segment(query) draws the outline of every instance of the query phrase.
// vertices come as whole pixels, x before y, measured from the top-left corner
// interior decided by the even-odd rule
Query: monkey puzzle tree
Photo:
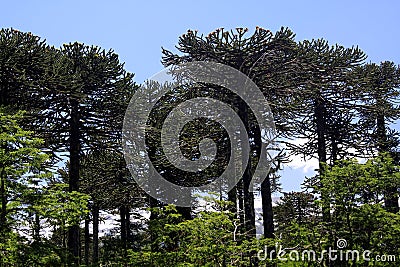
[[[14,111],[25,110],[26,112],[20,124],[27,130],[32,130],[35,136],[44,139],[45,143],[43,145],[47,150],[48,154],[53,152],[48,147],[47,136],[38,134],[41,128],[36,126],[46,120],[46,115],[42,116],[44,111],[48,106],[43,97],[48,94],[49,86],[49,81],[51,81],[55,70],[53,62],[58,61],[56,49],[47,45],[40,37],[27,33],[12,29],[0,29],[0,105]]]
[[[292,137],[306,140],[302,145],[295,145],[288,142],[288,147],[292,154],[297,154],[311,158],[316,156],[321,164],[319,170],[323,170],[322,165],[331,160],[332,164],[340,155],[349,154],[349,148],[357,148],[358,141],[354,121],[356,117],[354,106],[359,98],[353,89],[349,74],[351,70],[360,65],[365,58],[365,54],[357,47],[347,48],[338,45],[329,47],[327,40],[314,40],[300,42],[297,58],[302,66],[302,81],[296,89],[302,100],[296,108],[298,112],[296,116],[289,120],[293,126]],[[324,219],[329,220],[329,213],[328,199],[323,209]]]
[[[242,28],[229,31],[218,29],[207,36],[200,35],[190,30],[179,38],[177,49],[184,54],[179,55],[163,49],[163,65],[170,66],[193,61],[211,61],[227,65],[240,71],[251,78],[260,89],[269,102],[275,121],[278,133],[282,134],[288,126],[284,117],[287,116],[288,106],[282,104],[293,97],[287,93],[291,91],[290,84],[296,76],[295,68],[296,64],[293,57],[295,55],[296,45],[293,39],[295,35],[289,30],[283,28],[274,35],[270,31],[257,27],[255,33],[248,37],[244,34],[249,30]],[[251,149],[251,159],[247,165],[242,179],[239,183],[228,195],[229,200],[234,203],[234,207],[239,206],[239,211],[244,208],[245,231],[251,235],[255,235],[254,196],[250,187],[253,172],[260,153],[261,145],[261,134],[253,113],[242,98],[236,95],[228,94],[221,88],[214,88],[209,96],[231,104],[232,108],[237,112],[246,128]],[[269,222],[266,231],[267,236],[273,236],[271,185],[269,179],[265,179],[261,188],[264,192],[263,197],[264,222]]]
[[[41,108],[39,105],[45,77],[47,72],[51,69],[50,62],[53,51],[41,38],[30,33],[26,33],[13,29],[0,29],[0,106],[6,106],[13,107],[17,110],[23,109],[30,111]]]
[[[43,40],[29,33],[23,33],[10,29],[5,29],[0,31],[0,76],[1,104],[24,109],[28,111],[24,124],[34,131],[34,134],[43,138],[45,142],[44,146],[56,155],[69,155],[70,168],[68,180],[70,192],[79,190],[79,180],[80,158],[84,151],[90,148],[96,149],[102,147],[119,149],[124,112],[135,87],[132,80],[133,75],[125,71],[116,54],[112,51],[106,51],[96,47],[91,47],[77,43],[65,45],[59,50],[47,46]],[[78,225],[71,227],[69,242],[74,254],[78,256]]]
[[[55,151],[64,152],[68,151],[69,161],[68,181],[70,192],[79,191],[80,175],[80,159],[84,152],[90,149],[109,148],[119,148],[124,111],[135,88],[132,79],[133,75],[125,71],[117,56],[112,50],[106,51],[98,47],[88,46],[78,43],[72,43],[63,46],[54,58],[52,63],[53,71],[47,82],[49,87],[45,96],[40,100],[47,105],[41,114],[44,119],[38,122],[37,126]],[[75,225],[70,228],[68,244],[78,263],[79,249],[79,226]]]
[[[363,130],[363,136],[366,141],[365,151],[373,155],[386,152],[390,153],[394,158],[398,158],[398,133],[395,129],[391,129],[390,125],[400,118],[399,96],[400,94],[400,68],[392,62],[386,61],[379,65],[372,63],[361,66],[353,72],[358,82],[356,86],[356,90],[362,97],[362,104],[358,109],[360,116],[360,124]],[[395,213],[399,211],[398,198],[398,188],[390,188],[386,194],[385,201],[385,205],[388,210]]]

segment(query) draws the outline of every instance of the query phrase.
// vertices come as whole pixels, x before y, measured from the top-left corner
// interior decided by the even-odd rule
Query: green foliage
[[[74,191],[72,192],[68,192],[68,185],[64,184],[53,184],[43,190],[41,198],[34,207],[34,209],[54,226],[59,226],[63,229],[80,222],[88,212],[88,204],[89,196],[85,194]]]
[[[6,114],[1,108],[0,113],[0,177],[1,181],[0,194],[1,201],[0,205],[1,209],[1,231],[11,230],[12,226],[16,224],[15,218],[19,216],[25,217],[27,211],[32,204],[31,201],[35,199],[36,189],[39,184],[49,177],[49,172],[45,170],[45,165],[49,158],[46,154],[42,153],[38,147],[44,142],[39,139],[31,137],[31,132],[25,131],[18,125],[18,121],[22,118],[22,112],[12,115]]]
[[[14,264],[18,261],[19,255],[20,244],[19,239],[19,235],[13,232],[6,232],[2,231],[1,235],[0,250],[0,259],[2,263],[10,265]]]
[[[333,166],[323,165],[324,170],[320,176],[310,178],[304,183],[311,193],[307,192],[286,194],[275,209],[278,226],[277,232],[281,237],[283,246],[287,248],[295,248],[299,251],[310,249],[321,251],[330,247],[335,249],[337,240],[344,239],[348,242],[345,249],[355,249],[361,251],[370,250],[373,255],[398,255],[400,251],[399,242],[400,214],[387,211],[384,206],[384,196],[388,188],[400,187],[400,166],[395,165],[393,159],[386,153],[360,164],[355,160],[347,160],[339,161]],[[320,198],[323,192],[329,197],[331,219],[328,223],[321,220],[321,210],[322,204]],[[385,263],[379,263],[375,262],[376,266],[386,266]],[[363,265],[361,261],[353,263],[356,266]]]
[[[329,230],[333,232],[332,234],[338,238],[344,238],[349,240],[349,246],[361,246],[365,249],[382,252],[386,249],[385,253],[394,253],[398,254],[399,250],[397,234],[400,214],[391,214],[384,210],[384,195],[388,188],[396,187],[400,188],[400,167],[395,165],[392,158],[387,154],[382,154],[381,156],[368,160],[365,164],[360,164],[354,161],[341,161],[334,167],[325,166],[325,171],[318,184],[314,186],[314,190],[318,193],[325,191],[330,197],[332,220]],[[381,241],[385,240],[382,244],[377,240]]]
[[[6,114],[2,108],[0,115],[0,176],[1,180],[0,195],[1,220],[0,233],[1,237],[0,248],[1,252],[0,257],[2,262],[14,265],[23,263],[27,266],[45,266],[51,263],[59,262],[60,258],[55,247],[48,243],[40,241],[40,225],[36,224],[28,225],[36,215],[39,220],[47,221],[55,226],[64,228],[73,223],[81,221],[87,210],[88,195],[76,192],[69,193],[65,191],[67,184],[57,184],[49,185],[51,174],[47,168],[49,157],[38,148],[44,143],[39,138],[33,138],[31,132],[23,130],[18,123],[22,119],[23,111],[16,114]],[[21,226],[31,226],[34,234],[30,236],[22,235]]]
[[[241,235],[238,230],[239,221],[235,219],[232,213],[225,211],[200,211],[195,218],[191,220],[183,220],[181,216],[173,205],[169,205],[162,208],[156,208],[152,211],[157,213],[159,218],[150,222],[149,230],[155,237],[150,244],[139,251],[130,250],[128,255],[130,264],[134,266],[247,266],[251,262],[256,262],[256,252],[261,249],[266,245],[273,247],[274,240],[262,239],[256,239],[239,241]],[[230,204],[222,201],[213,200],[215,206],[225,206]]]

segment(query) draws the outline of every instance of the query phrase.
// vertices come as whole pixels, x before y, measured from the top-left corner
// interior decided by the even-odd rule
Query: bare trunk
[[[81,151],[80,142],[80,127],[79,104],[77,100],[73,98],[70,98],[71,108],[71,117],[69,121],[70,126],[69,147],[70,156],[69,177],[69,191],[71,192],[79,190],[79,185],[80,149]],[[69,227],[68,240],[68,247],[73,256],[73,262],[78,265],[79,265],[80,240],[79,235],[79,225],[77,224]]]
[[[89,226],[90,222],[89,218],[86,218],[85,221],[85,227],[84,231],[85,241],[84,255],[85,261],[85,265],[88,266],[89,264],[89,256],[90,248],[89,250],[90,243],[90,239]]]
[[[381,153],[386,152],[390,152],[390,150],[387,143],[387,137],[385,123],[385,119],[384,115],[380,114],[377,117],[377,123],[378,145],[378,151]],[[386,210],[395,213],[399,212],[398,196],[398,192],[397,187],[388,187],[385,192],[384,195],[384,201]]]
[[[95,204],[94,203],[93,210],[93,262],[95,266],[97,265],[99,257],[99,245],[98,241],[99,241],[98,237],[99,231],[99,207]]]
[[[232,208],[231,206],[230,211],[234,214],[238,213],[237,212],[237,188],[235,185],[228,193],[228,201],[231,202],[232,202]]]
[[[271,191],[271,187],[269,175],[268,175],[261,185],[262,206],[263,212],[263,219],[264,237],[269,238],[274,238],[274,232],[273,215],[272,198]]]
[[[40,221],[40,217],[36,212],[34,215],[35,218],[34,223],[34,240],[37,242],[41,241],[40,240],[40,228],[41,230]]]
[[[255,222],[254,199],[254,195],[250,187],[251,182],[252,178],[252,173],[251,156],[250,158],[251,150],[249,153],[249,160],[243,175],[243,191],[245,220],[244,224],[246,233],[249,237],[254,237],[256,234]],[[248,134],[250,133],[249,121],[248,114],[248,110],[246,104],[240,103],[239,110],[239,114]]]
[[[320,175],[323,175],[323,165],[327,162],[326,141],[325,137],[326,131],[325,119],[326,115],[324,101],[321,95],[322,94],[318,94],[315,100],[315,108],[314,113],[316,126],[317,136],[317,140],[318,148],[317,148],[319,163],[319,169]],[[330,221],[330,204],[329,197],[325,194],[321,194],[322,204],[322,211],[323,219],[326,223]]]
[[[126,234],[127,244],[127,248],[130,248],[131,246],[131,240],[132,242],[131,237],[132,239],[131,230],[130,212],[130,208],[128,207],[126,207]]]
[[[121,239],[122,247],[125,254],[127,247],[127,242],[126,237],[127,239],[126,226],[126,209],[124,205],[123,204],[120,208],[120,223]]]
[[[243,180],[241,179],[238,184],[237,186],[238,192],[238,200],[239,212],[238,212],[240,224],[241,225],[240,230],[242,233],[245,232],[245,227],[244,208],[243,191]]]

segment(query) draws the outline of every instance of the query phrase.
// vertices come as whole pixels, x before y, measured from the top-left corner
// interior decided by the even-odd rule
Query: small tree
[[[42,152],[39,147],[43,144],[43,140],[32,137],[32,132],[24,131],[17,123],[22,119],[23,111],[15,114],[7,114],[4,109],[0,109],[0,209],[0,234],[1,238],[0,249],[0,258],[1,262],[13,264],[25,263],[38,264],[44,264],[46,260],[54,263],[56,255],[52,249],[48,250],[40,248],[41,241],[40,232],[43,220],[52,222],[52,225],[59,225],[64,228],[74,222],[79,221],[86,211],[88,197],[79,193],[67,193],[62,187],[66,185],[57,185],[49,186],[51,174],[49,170],[49,156]],[[29,231],[24,231],[27,226],[24,222],[33,222]],[[32,242],[30,247],[26,247],[26,243]],[[22,237],[22,232],[28,239]]]
[[[23,112],[19,112],[14,115],[9,115],[5,113],[4,109],[0,109],[0,196],[1,200],[0,225],[0,232],[3,234],[12,230],[17,225],[16,216],[26,216],[26,208],[22,208],[33,198],[33,194],[36,193],[35,186],[49,176],[45,170],[44,166],[49,157],[38,148],[44,141],[31,137],[31,132],[25,131],[19,126],[17,121],[21,120]]]
[[[400,166],[396,165],[391,157],[387,154],[383,154],[375,158],[369,160],[363,164],[358,163],[354,160],[346,160],[340,161],[334,166],[324,165],[323,175],[320,177],[319,181],[315,179],[308,179],[307,185],[313,192],[316,196],[324,194],[329,197],[330,202],[331,222],[326,225],[322,224],[321,226],[331,233],[334,238],[333,240],[343,238],[347,240],[348,245],[345,249],[368,249],[374,252],[384,253],[388,254],[393,253],[398,254],[400,249],[398,235],[400,228],[397,226],[400,221],[400,216],[384,210],[384,200],[388,188],[399,187],[400,183]],[[394,197],[398,198],[398,193]]]

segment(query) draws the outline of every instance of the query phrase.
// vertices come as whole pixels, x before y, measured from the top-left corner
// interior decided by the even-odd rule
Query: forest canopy
[[[178,38],[175,52],[162,47],[162,65],[170,68],[196,61],[219,63],[235,69],[247,76],[260,90],[272,113],[276,131],[277,150],[265,179],[253,190],[251,182],[257,163],[263,155],[261,131],[251,107],[239,96],[223,88],[203,84],[173,89],[158,101],[146,125],[146,150],[156,170],[174,183],[187,185],[188,176],[175,168],[163,155],[160,139],[163,122],[174,107],[186,101],[201,97],[209,97],[228,104],[238,115],[246,129],[249,157],[242,176],[236,185],[227,192],[217,188],[208,195],[189,195],[197,200],[192,207],[181,207],[160,201],[136,183],[127,167],[122,146],[124,117],[132,97],[142,87],[134,82],[134,74],[127,71],[116,52],[96,46],[74,42],[55,48],[39,36],[9,28],[0,31],[0,266],[370,266],[392,266],[400,255],[400,221],[399,204],[400,170],[399,135],[396,124],[399,119],[400,66],[390,60],[378,63],[366,62],[367,56],[358,46],[346,47],[320,39],[296,41],[294,32],[286,27],[274,32],[260,27],[253,30],[245,28],[227,30],[220,28],[206,35],[190,29]],[[206,173],[194,176],[198,184],[218,177],[227,164],[231,152],[227,141],[229,137],[221,125],[205,118],[189,122],[182,130],[179,150],[190,160],[198,160],[201,154],[201,140],[208,138],[217,143],[216,165]],[[306,177],[300,192],[284,192],[279,182],[283,167],[295,157],[318,160],[319,166],[313,177]],[[317,254],[332,248],[361,252],[358,258],[334,259],[328,257],[292,262],[290,251],[314,250]],[[256,195],[261,195],[262,214],[257,216]],[[104,223],[115,226],[105,233],[99,230]],[[364,251],[370,251],[369,259],[361,257]],[[282,196],[276,201],[271,197],[277,193]],[[287,249],[285,253],[278,253],[279,246]],[[262,231],[256,231],[258,223],[262,223]],[[267,249],[269,256],[259,257]],[[378,261],[384,255],[389,261]],[[292,177],[301,181],[305,177]]]

